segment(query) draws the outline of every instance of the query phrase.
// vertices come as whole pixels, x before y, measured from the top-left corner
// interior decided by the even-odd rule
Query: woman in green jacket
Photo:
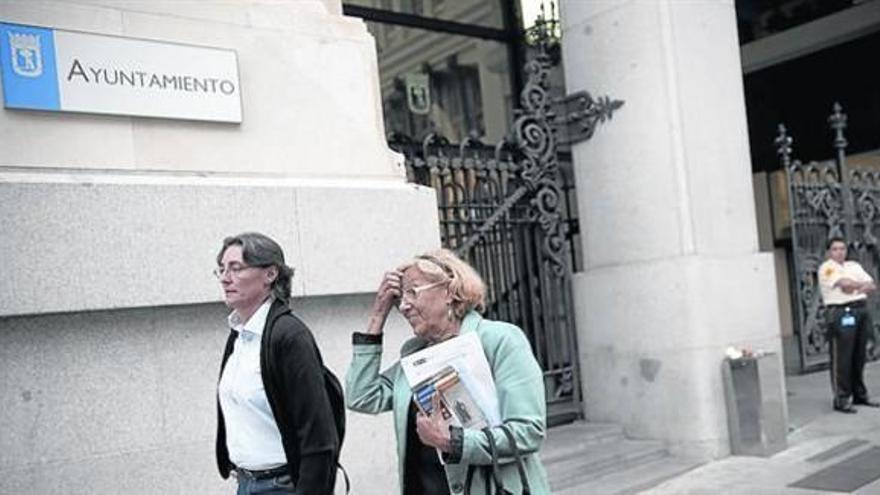
[[[494,492],[490,440],[485,432],[452,426],[438,414],[426,415],[415,406],[412,390],[398,361],[384,372],[380,372],[383,328],[390,310],[397,305],[416,335],[403,345],[400,354],[404,356],[458,335],[476,331],[495,380],[501,420],[515,442],[514,446],[500,426],[493,427],[491,431],[500,465],[500,481],[512,493],[523,493],[521,477],[514,459],[514,447],[520,454],[531,493],[537,495],[550,493],[544,469],[537,454],[545,436],[546,406],[542,372],[521,329],[511,324],[483,319],[479,313],[484,307],[485,285],[474,269],[446,249],[420,256],[385,275],[379,287],[366,332],[353,334],[354,356],[346,377],[346,401],[350,410],[371,414],[393,411],[398,454],[401,493],[405,495],[423,495],[468,493],[489,495]]]

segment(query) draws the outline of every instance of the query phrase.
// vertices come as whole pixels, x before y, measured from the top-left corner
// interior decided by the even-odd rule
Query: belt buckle
[[[287,474],[287,466],[283,465],[263,471],[262,473],[266,479],[275,478]]]
[[[270,479],[285,474],[287,469],[286,465],[264,470],[249,470],[244,468],[236,467],[231,472],[235,473],[236,479],[246,478],[254,480]]]
[[[255,473],[251,471],[244,468],[237,467],[232,471],[235,473],[236,479],[240,479],[244,478],[251,479],[256,479]]]

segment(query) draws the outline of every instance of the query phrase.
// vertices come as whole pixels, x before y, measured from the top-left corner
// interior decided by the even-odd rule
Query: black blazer
[[[279,429],[291,476],[296,486],[295,494],[310,495],[332,494],[335,483],[338,442],[333,413],[325,390],[322,358],[311,332],[305,324],[294,315],[286,303],[276,300],[271,305],[261,341],[260,361],[262,379],[269,404]],[[216,456],[220,474],[225,480],[234,467],[230,461],[226,443],[225,424],[218,397],[217,401],[218,421],[216,441]],[[231,329],[222,360],[220,376],[232,351],[238,333]]]

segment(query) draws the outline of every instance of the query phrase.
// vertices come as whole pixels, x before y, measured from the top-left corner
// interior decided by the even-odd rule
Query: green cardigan
[[[512,324],[484,319],[473,310],[464,317],[460,333],[477,332],[493,374],[498,394],[501,417],[516,439],[517,447],[523,457],[532,495],[550,494],[546,474],[537,453],[545,436],[546,406],[542,372],[522,331]],[[402,486],[405,465],[407,413],[413,395],[399,362],[380,374],[382,344],[355,344],[353,360],[346,376],[346,403],[350,410],[371,414],[393,410],[398,454],[399,481]],[[464,429],[462,457],[459,463],[445,465],[447,481],[453,494],[463,493],[469,464],[484,468],[475,471],[470,494],[486,495],[486,479],[490,471],[491,462],[486,435],[481,431]],[[514,493],[521,493],[520,479],[507,438],[497,426],[493,431],[501,462],[501,472],[504,486]],[[402,346],[401,355],[405,356],[425,347],[426,341],[413,337]]]

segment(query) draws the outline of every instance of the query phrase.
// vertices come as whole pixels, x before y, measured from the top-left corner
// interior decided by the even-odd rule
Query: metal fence
[[[817,271],[825,256],[825,246],[828,239],[837,236],[846,238],[851,258],[859,261],[868,273],[877,279],[880,266],[880,249],[877,237],[880,224],[880,169],[852,167],[847,163],[845,130],[847,118],[839,104],[835,104],[828,121],[833,134],[834,159],[821,162],[813,161],[806,163],[793,158],[793,137],[789,136],[785,124],[780,124],[775,144],[787,177],[791,226],[792,256],[793,262],[792,287],[796,318],[795,325],[799,341],[801,367],[804,371],[825,367],[829,363],[828,346],[825,336],[825,318],[817,278]],[[867,302],[874,322],[874,337],[880,325],[880,306],[875,296]],[[869,343],[869,358],[877,359],[876,338],[872,337]]]

